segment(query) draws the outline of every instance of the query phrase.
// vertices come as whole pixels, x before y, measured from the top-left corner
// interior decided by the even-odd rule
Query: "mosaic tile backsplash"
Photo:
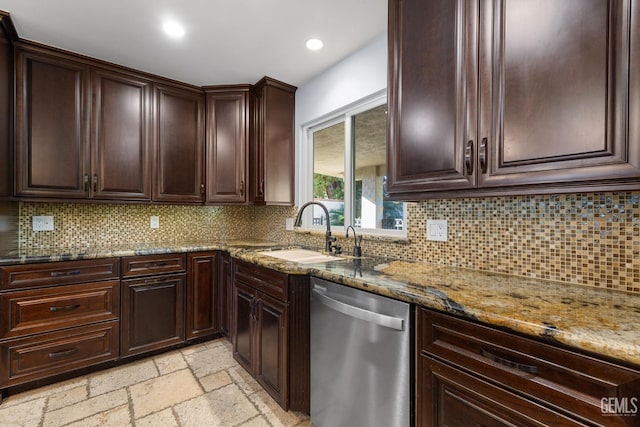
[[[640,293],[640,192],[622,192],[434,200],[407,204],[408,229],[407,240],[398,242],[384,239],[364,239],[363,255],[385,256],[559,281]],[[31,203],[21,202],[20,207],[20,248],[67,247],[145,242],[170,242],[203,241],[213,239],[252,238],[323,247],[324,236],[285,231],[285,218],[293,217],[298,209],[294,207],[228,207]],[[449,242],[426,241],[426,219],[448,219]],[[32,215],[54,215],[56,230],[52,232],[31,232]],[[160,229],[150,229],[148,218],[152,215],[160,216]],[[340,239],[347,254],[352,249],[352,239]]]

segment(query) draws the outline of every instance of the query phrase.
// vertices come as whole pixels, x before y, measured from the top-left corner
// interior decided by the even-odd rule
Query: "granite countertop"
[[[144,243],[104,248],[99,247],[34,251],[27,253],[0,253],[0,265],[169,253],[223,250],[230,252],[233,257],[290,274],[308,274],[372,292],[509,329],[552,342],[561,343],[640,366],[640,295],[537,279],[422,263],[369,257],[358,259],[346,256],[343,260],[312,264],[302,264],[285,261],[259,253],[265,250],[288,247],[275,242],[248,240],[230,240],[215,242]]]

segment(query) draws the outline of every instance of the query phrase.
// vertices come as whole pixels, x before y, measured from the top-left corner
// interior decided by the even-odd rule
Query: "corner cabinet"
[[[637,425],[637,408],[627,407],[635,412],[632,416],[605,414],[601,405],[606,397],[622,402],[640,394],[640,371],[605,361],[448,315],[422,308],[417,311],[417,425],[422,427],[439,426],[498,426],[509,425],[530,426],[615,425],[626,426]]]
[[[91,66],[64,53],[19,42],[16,46],[16,140],[15,144],[16,170],[15,195],[25,197],[45,197],[65,199],[92,198],[97,199],[146,201],[150,199],[149,145],[150,131],[150,110],[151,82],[140,77]]]
[[[247,204],[249,200],[248,193],[248,164],[249,142],[249,95],[250,85],[234,85],[230,86],[205,87],[206,104],[206,202],[213,204]]]
[[[294,276],[233,259],[234,276],[233,293],[233,321],[232,334],[233,356],[264,388],[285,410],[295,410],[309,412],[309,286],[308,276]]]
[[[294,202],[295,168],[294,122],[295,112],[295,87],[268,77],[265,77],[253,86],[253,136],[252,169],[252,201],[257,204],[280,205],[292,206]]]
[[[154,130],[153,189],[153,201],[184,203],[202,203],[204,199],[204,94],[199,89],[163,84],[154,84],[155,97]]]
[[[521,1],[517,2],[456,0],[448,1],[390,0],[389,5],[389,54],[388,191],[392,199],[417,199],[458,195],[513,194],[568,191],[636,189],[640,186],[640,52],[639,5],[629,0]]]

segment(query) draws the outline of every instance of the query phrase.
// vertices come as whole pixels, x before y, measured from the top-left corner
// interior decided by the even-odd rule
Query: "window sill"
[[[397,244],[410,244],[411,242],[409,238],[405,236],[361,233],[357,230],[357,235],[363,237],[363,241],[372,241]],[[317,229],[295,228],[293,232],[300,235],[323,236],[325,235],[326,231],[325,229]],[[333,236],[341,238],[346,238],[344,230],[336,230],[331,232]]]

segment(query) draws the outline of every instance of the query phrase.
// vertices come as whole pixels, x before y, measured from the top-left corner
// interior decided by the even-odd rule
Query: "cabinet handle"
[[[52,277],[57,277],[72,276],[81,274],[81,270],[74,270],[70,271],[55,271],[50,273],[51,278]]]
[[[258,194],[263,195],[264,193],[264,179],[261,179],[260,184],[260,193]]]
[[[49,353],[48,357],[51,358],[58,358],[70,356],[78,352],[78,348],[71,348],[73,349],[58,351],[60,352],[55,352]]]
[[[486,173],[487,169],[487,147],[488,139],[485,137],[486,138],[482,138],[481,143],[479,149],[479,159],[481,170],[482,173]]]
[[[466,145],[464,157],[466,170],[468,175],[471,175],[473,171],[473,140],[469,140]]]
[[[76,309],[80,307],[80,304],[72,304],[74,305],[62,306],[52,306],[48,309],[52,312],[65,311],[71,311]]]
[[[206,185],[202,184],[200,186],[200,192],[201,194],[205,194],[205,186]]]
[[[514,368],[527,373],[536,374],[539,372],[537,366],[524,364],[503,358],[495,355],[481,348],[481,355],[486,358],[492,361],[510,368]]]
[[[244,195],[244,180],[241,180],[240,183],[240,195]]]
[[[84,174],[83,181],[83,187],[85,192],[88,192],[89,190],[89,176],[88,174]]]
[[[98,178],[97,174],[94,174],[93,177],[93,192],[95,193],[97,192],[98,182]]]

